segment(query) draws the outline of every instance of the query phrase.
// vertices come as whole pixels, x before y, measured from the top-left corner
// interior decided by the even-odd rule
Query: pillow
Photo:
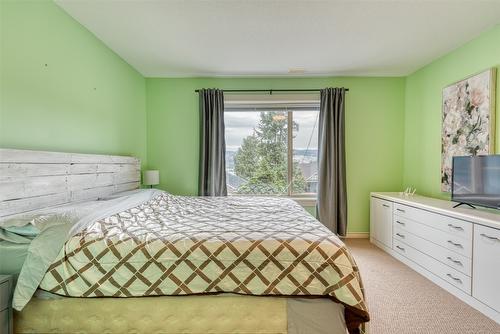
[[[90,213],[95,206],[99,205],[97,201],[85,201],[83,202],[77,202],[35,210],[15,215],[0,218],[0,228],[7,229],[11,229],[22,228],[23,233],[29,233],[28,230],[36,234],[36,230],[40,231],[49,226],[66,223],[73,221],[75,217],[79,217],[83,214]],[[32,225],[32,227],[27,227],[28,225]]]
[[[32,239],[36,237],[41,231],[33,225],[29,224],[30,225],[20,226],[4,227],[0,227],[0,241],[7,241],[11,243],[20,244],[27,244],[31,243]]]
[[[39,230],[43,229],[49,224],[51,225],[73,221],[75,217],[79,217],[86,214],[91,213],[93,209],[103,205],[102,201],[107,201],[117,199],[121,197],[131,196],[143,192],[151,192],[151,189],[135,189],[121,192],[101,197],[96,200],[69,203],[61,205],[49,207],[0,218],[0,228],[22,227],[30,224]]]
[[[33,225],[29,224],[28,225],[20,226],[10,226],[0,227],[1,228],[6,231],[12,233],[28,237],[34,237],[40,233],[40,230]]]

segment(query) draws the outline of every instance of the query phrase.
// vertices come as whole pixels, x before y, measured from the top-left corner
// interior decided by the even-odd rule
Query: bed
[[[137,158],[12,150],[0,150],[1,183],[0,198],[0,224],[3,228],[4,242],[28,245],[14,295],[16,333],[71,333],[80,331],[85,323],[84,332],[233,333],[311,333],[358,333],[369,318],[360,274],[353,258],[340,240],[292,200],[280,198],[206,197],[175,196],[163,191],[138,189],[140,164]],[[28,220],[30,228],[38,231],[20,232]],[[80,314],[77,321],[71,314]]]

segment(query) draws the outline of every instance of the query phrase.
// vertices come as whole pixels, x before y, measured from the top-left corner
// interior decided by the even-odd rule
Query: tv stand
[[[471,208],[476,209],[476,207],[468,203],[461,202],[453,206],[453,208],[456,208],[462,205],[466,205],[470,207]]]

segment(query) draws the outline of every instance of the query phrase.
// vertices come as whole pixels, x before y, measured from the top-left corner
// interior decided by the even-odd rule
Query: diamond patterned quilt
[[[163,192],[140,205],[91,223],[68,240],[42,280],[40,288],[61,295],[79,297],[118,297],[203,294],[227,292],[252,295],[315,296],[328,297],[346,306],[346,323],[351,333],[356,333],[361,323],[369,320],[361,279],[355,262],[344,245],[336,236],[293,201],[288,199],[249,197],[198,197],[176,196]]]

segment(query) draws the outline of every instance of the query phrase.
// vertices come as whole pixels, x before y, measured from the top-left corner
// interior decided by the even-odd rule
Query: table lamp
[[[159,170],[147,170],[143,171],[143,185],[149,185],[151,189],[154,185],[158,185],[159,183]]]

